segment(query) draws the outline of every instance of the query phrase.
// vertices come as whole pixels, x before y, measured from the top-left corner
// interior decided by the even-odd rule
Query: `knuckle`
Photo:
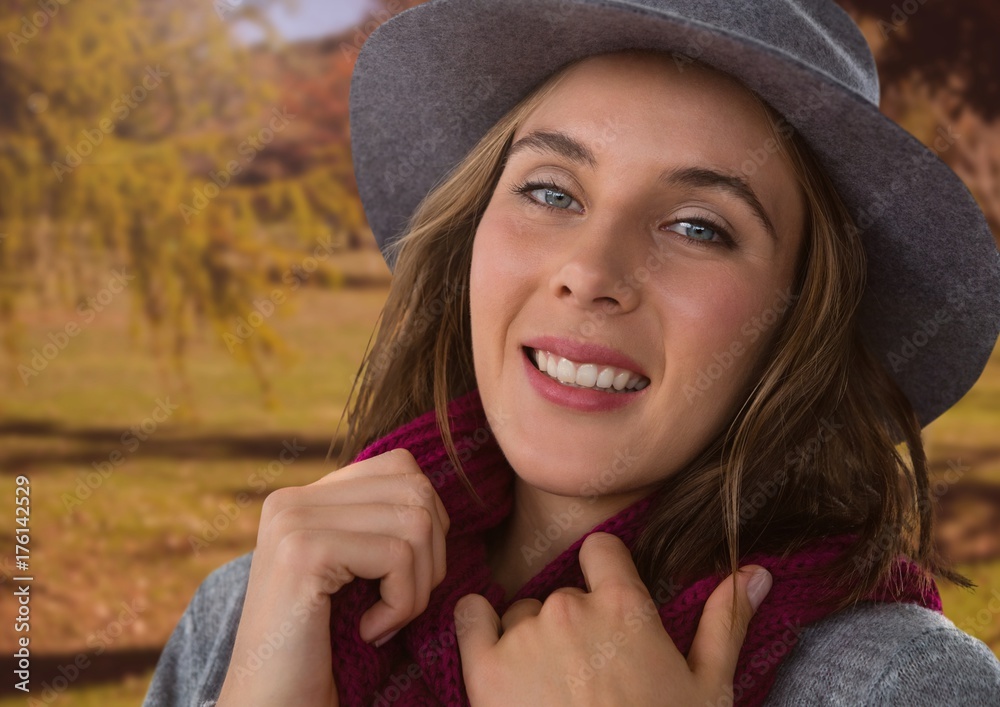
[[[320,597],[335,593],[356,577],[349,568],[341,564],[329,564],[326,560],[320,546],[315,541],[313,532],[301,528],[289,532],[277,542],[274,551],[275,572],[300,577],[302,589],[309,595]]]
[[[291,487],[284,487],[275,490],[268,494],[263,501],[261,515],[263,520],[272,518],[279,512],[290,504],[291,497],[293,494]]]
[[[327,570],[316,580],[316,593],[323,595],[328,595],[336,593],[343,587],[355,578],[353,574],[346,568],[342,567],[335,567]]]
[[[412,537],[422,539],[428,536],[433,529],[433,520],[430,512],[425,506],[397,505],[396,508],[397,516]]]
[[[409,602],[403,608],[404,622],[407,623],[418,616],[424,609],[418,609],[419,601],[415,595],[411,594],[409,596]]]
[[[421,592],[420,596],[416,598],[412,612],[414,618],[424,613],[429,605],[429,594]]]
[[[412,546],[407,541],[397,537],[387,537],[386,542],[386,551],[388,555],[395,563],[408,564],[412,564],[414,559],[414,552]]]
[[[296,529],[286,534],[278,540],[275,550],[276,559],[279,565],[290,568],[295,568],[299,571],[309,568],[313,561],[313,544],[310,534],[302,529]]]
[[[428,477],[422,473],[415,475],[412,481],[411,480],[412,487],[421,499],[433,499],[436,492],[433,485]]]
[[[397,447],[389,451],[389,459],[395,464],[399,464],[405,466],[404,471],[411,471],[415,468],[419,471],[419,467],[413,454],[406,447]]]
[[[441,507],[442,509],[442,527],[445,534],[446,534],[450,531],[451,523],[450,517],[442,501]]]
[[[291,506],[286,506],[274,512],[269,519],[267,530],[268,534],[274,537],[281,538],[286,536],[303,527],[303,523],[302,519],[303,513],[301,507]]]
[[[550,594],[543,604],[540,613],[544,612],[560,626],[568,626],[573,625],[576,621],[579,608],[578,603],[575,596],[569,592],[561,591],[557,589]]]
[[[432,580],[434,588],[443,582],[447,575],[447,567],[445,558],[441,558],[441,561],[437,562]]]

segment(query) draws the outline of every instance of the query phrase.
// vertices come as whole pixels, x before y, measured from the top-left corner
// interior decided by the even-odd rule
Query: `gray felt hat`
[[[633,47],[667,50],[681,62],[691,57],[733,75],[774,107],[807,141],[823,163],[860,229],[869,259],[868,284],[860,313],[865,339],[911,401],[923,426],[957,402],[978,379],[1000,333],[1000,254],[981,210],[955,173],[919,141],[879,111],[879,84],[873,56],[856,23],[831,0],[433,0],[400,13],[376,29],[362,47],[354,72],[349,100],[354,172],[369,223],[391,270],[394,266],[385,247],[401,235],[419,202],[468,152],[498,119],[558,68],[577,58]]]

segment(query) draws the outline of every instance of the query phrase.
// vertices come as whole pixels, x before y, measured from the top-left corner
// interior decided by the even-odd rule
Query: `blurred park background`
[[[199,583],[211,570],[253,548],[261,502],[276,487],[309,483],[333,468],[325,460],[360,360],[388,291],[390,276],[366,225],[353,180],[348,123],[349,83],[357,51],[374,28],[416,2],[409,0],[169,0],[0,0],[0,508],[0,569],[5,583],[0,598],[0,707],[29,703],[12,687],[14,487],[19,474],[31,480],[31,695],[37,704],[136,705],[144,694],[158,655]],[[1000,7],[992,0],[841,0],[862,26],[878,60],[883,87],[882,109],[930,147],[962,177],[1000,235],[1000,51],[992,34],[1000,24]],[[996,352],[978,384],[960,403],[925,430],[939,502],[939,541],[978,586],[973,592],[941,583],[946,615],[1000,652],[1000,352]],[[87,667],[67,680],[67,671],[82,655]],[[278,456],[285,448],[296,449],[288,464]]]

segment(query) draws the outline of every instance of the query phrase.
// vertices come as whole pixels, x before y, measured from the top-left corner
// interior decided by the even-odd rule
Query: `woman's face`
[[[776,148],[761,109],[741,87],[723,74],[690,65],[678,69],[670,59],[605,54],[577,64],[517,131],[507,164],[476,233],[472,255],[470,300],[473,353],[479,391],[499,444],[518,475],[534,487],[565,496],[595,496],[641,489],[681,469],[720,431],[743,400],[751,372],[789,305],[804,223],[804,203],[793,170]],[[555,377],[580,384],[574,388],[534,368],[536,348],[552,354]],[[640,377],[637,389],[616,391]]]

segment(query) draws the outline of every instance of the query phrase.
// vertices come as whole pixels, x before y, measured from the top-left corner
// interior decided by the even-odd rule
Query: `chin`
[[[539,453],[540,445],[547,442],[528,442],[522,438],[520,442],[515,442],[513,448],[519,450],[519,454],[505,455],[518,477],[534,488],[556,495],[567,497],[591,497],[607,491],[610,482],[615,485],[622,480],[622,475],[611,472],[609,465],[595,464],[595,455],[580,452],[586,447],[578,444],[572,453],[563,453],[549,445],[543,453]]]

